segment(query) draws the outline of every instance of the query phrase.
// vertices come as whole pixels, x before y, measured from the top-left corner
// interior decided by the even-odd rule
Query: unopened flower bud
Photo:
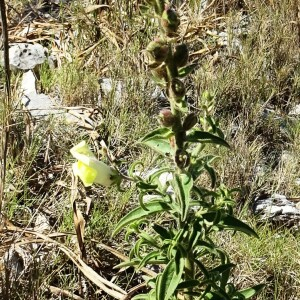
[[[167,92],[167,94],[170,98],[176,102],[180,102],[185,95],[185,86],[183,82],[177,78],[173,78],[170,84],[169,85]]]
[[[163,28],[168,36],[172,36],[177,30],[180,24],[180,21],[178,15],[174,10],[170,8],[166,8],[163,13],[161,17],[161,24]]]
[[[146,49],[152,58],[156,63],[161,63],[165,61],[167,57],[169,50],[169,46],[164,42],[160,40],[157,40],[150,42]]]
[[[183,128],[186,132],[187,131],[191,129],[195,126],[198,121],[197,115],[194,113],[192,113],[188,115],[185,119],[183,123]]]
[[[182,67],[186,65],[188,61],[189,54],[187,45],[185,44],[180,44],[182,45],[177,45],[175,49],[174,56],[174,61],[177,67]]]
[[[161,124],[166,127],[172,127],[174,124],[176,120],[175,116],[172,113],[169,109],[162,109],[159,114],[159,119]]]

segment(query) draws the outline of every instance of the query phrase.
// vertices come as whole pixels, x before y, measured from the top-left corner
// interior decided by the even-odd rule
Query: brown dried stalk
[[[3,114],[2,122],[1,135],[0,140],[1,138],[0,151],[0,212],[1,214],[4,196],[4,192],[6,171],[6,162],[7,158],[8,138],[9,132],[8,130],[10,122],[9,114],[10,114],[9,108],[11,103],[10,98],[11,98],[10,79],[9,55],[8,34],[6,13],[5,0],[0,0],[0,11],[2,28],[2,32],[4,48],[4,59],[5,81],[5,90],[6,94],[4,100],[3,106],[3,110],[2,114]]]

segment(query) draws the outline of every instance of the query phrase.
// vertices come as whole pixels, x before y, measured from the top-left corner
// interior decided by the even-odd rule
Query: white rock
[[[46,216],[43,214],[39,212],[37,215],[34,226],[34,230],[37,232],[41,233],[48,232],[51,230],[51,227],[49,222]]]
[[[32,117],[40,118],[38,117],[44,117],[55,114],[62,114],[64,111],[57,109],[56,102],[48,96],[44,94],[38,94],[36,90],[35,83],[36,81],[33,72],[30,70],[23,74],[23,77],[21,85],[23,95],[21,99],[22,103],[25,107],[30,113]]]
[[[151,95],[151,99],[155,99],[160,98],[167,99],[163,91],[160,87],[156,86],[155,89]]]
[[[31,263],[33,259],[30,253],[19,246],[14,246],[13,244],[4,254],[3,259],[5,266],[9,271],[10,269],[10,274],[11,279],[15,279],[22,275],[28,267],[30,263]]]
[[[37,65],[41,64],[47,59],[46,55],[48,50],[41,45],[39,44],[17,43],[19,44],[15,44],[9,48],[10,65],[12,69],[18,69],[27,70],[32,69]]]
[[[272,221],[290,225],[294,225],[298,226],[300,219],[300,211],[298,205],[295,205],[295,203],[287,199],[286,196],[278,194],[273,194],[270,198],[262,199],[255,201],[253,208],[254,214],[258,214],[261,221]]]
[[[113,79],[109,78],[103,78],[99,80],[100,88],[99,104],[101,104],[102,99],[103,95],[104,97],[108,97],[112,95],[115,103],[121,103],[121,100],[123,88],[123,83],[120,81],[114,81]]]
[[[32,93],[31,93],[24,95],[21,100],[23,104],[28,110],[32,116],[37,118],[41,117],[45,117],[51,115],[63,114],[64,112],[61,110],[57,109],[57,107],[55,103],[48,95],[42,94]]]
[[[22,92],[24,95],[33,94],[31,93],[36,93],[36,79],[32,71],[30,70],[26,72],[23,75],[21,86]]]
[[[293,107],[289,113],[290,116],[299,116],[300,114],[300,104],[296,105],[294,108]]]

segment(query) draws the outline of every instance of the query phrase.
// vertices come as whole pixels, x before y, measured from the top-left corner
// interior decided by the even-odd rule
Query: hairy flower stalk
[[[167,94],[173,119],[172,131],[174,132],[175,144],[175,153],[174,160],[177,166],[177,173],[179,174],[184,173],[190,162],[190,158],[188,153],[184,149],[184,145],[186,137],[186,131],[183,125],[182,121],[184,109],[186,107],[185,92],[185,85],[178,77],[178,67],[184,66],[188,60],[188,50],[186,45],[182,44],[178,46],[175,46],[175,51],[173,51],[173,43],[170,42],[168,54],[165,60],[168,78],[167,87]],[[166,7],[161,17],[161,23],[163,30],[162,34],[166,34],[165,39],[176,35],[180,22],[179,18],[176,12],[168,7]],[[191,250],[185,258],[184,275],[184,280],[194,280],[194,260],[193,253]],[[186,225],[185,223],[179,220],[178,225],[179,230],[183,229]],[[184,297],[185,300],[192,300],[194,296],[186,294]],[[187,127],[187,122],[185,122],[185,127]],[[192,289],[190,289],[191,293]]]

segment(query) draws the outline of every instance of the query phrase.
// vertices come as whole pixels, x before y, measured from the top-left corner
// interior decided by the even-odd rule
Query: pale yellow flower
[[[94,182],[104,186],[111,186],[115,181],[116,174],[114,170],[110,167],[104,163],[98,160],[93,153],[89,148],[84,140],[77,145],[73,147],[70,151],[74,158],[79,160],[72,165],[74,175],[79,177],[82,181],[85,186],[91,186]]]

